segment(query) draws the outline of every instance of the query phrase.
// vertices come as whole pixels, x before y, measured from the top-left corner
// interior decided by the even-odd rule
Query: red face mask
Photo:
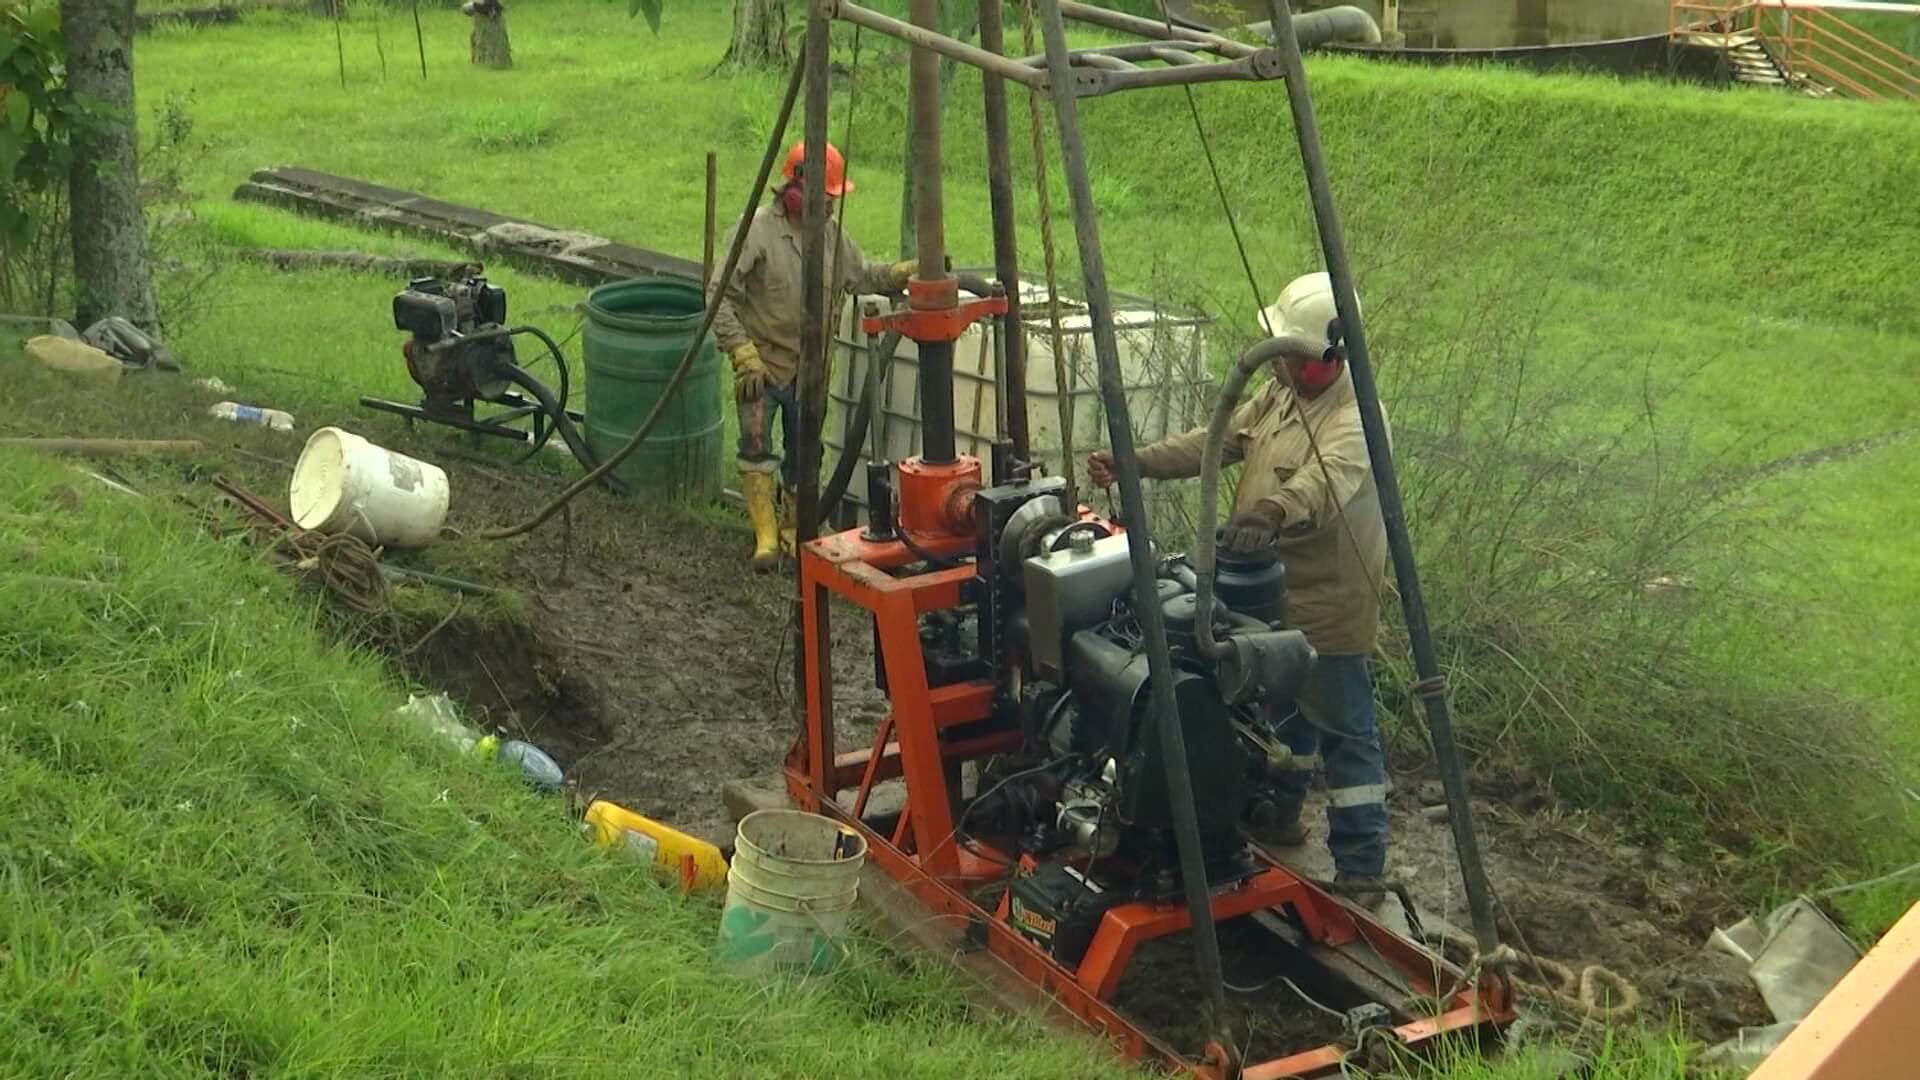
[[[1341,368],[1340,362],[1336,360],[1314,359],[1303,364],[1296,378],[1296,383],[1300,389],[1312,392],[1324,390],[1333,384],[1339,376]]]

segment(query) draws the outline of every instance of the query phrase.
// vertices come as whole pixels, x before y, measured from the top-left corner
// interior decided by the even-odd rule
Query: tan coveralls
[[[1224,464],[1243,463],[1234,512],[1250,511],[1263,504],[1281,509],[1286,527],[1277,543],[1287,574],[1288,618],[1322,654],[1369,654],[1375,648],[1379,618],[1379,586],[1385,583],[1386,535],[1350,374],[1343,371],[1338,380],[1315,400],[1297,402],[1292,391],[1276,378],[1235,411],[1223,449]],[[1136,452],[1144,476],[1158,480],[1198,476],[1205,439],[1204,428],[1163,439]],[[1310,423],[1326,468],[1316,461],[1305,428]],[[1340,522],[1340,506],[1353,536]]]
[[[1385,769],[1367,661],[1376,644],[1386,551],[1385,529],[1350,375],[1346,371],[1314,401],[1299,400],[1279,379],[1273,380],[1235,412],[1224,448],[1223,461],[1244,463],[1235,503],[1236,512],[1277,507],[1285,524],[1277,544],[1286,573],[1289,623],[1302,631],[1320,654],[1308,683],[1296,701],[1269,709],[1268,721],[1293,753],[1294,769],[1274,782],[1282,817],[1299,817],[1314,772],[1324,769],[1328,790],[1328,844],[1342,877],[1379,877],[1384,871],[1389,818],[1385,805]],[[1136,452],[1145,477],[1178,478],[1197,476],[1206,436],[1202,429],[1165,439]],[[1309,424],[1319,446],[1318,461],[1306,434]]]
[[[780,468],[791,490],[791,465],[780,458],[791,457],[798,421],[796,387],[804,313],[802,291],[802,226],[768,206],[755,210],[736,270],[717,309],[713,329],[718,345],[729,353],[748,341],[755,345],[768,370],[767,391],[759,400],[738,404],[740,424],[739,455],[743,469],[767,471]],[[827,223],[826,279],[829,289],[829,311],[837,311],[841,292],[881,292],[892,285],[892,264],[868,261],[835,220]],[[770,441],[772,412],[781,411],[784,455],[774,452]],[[818,421],[824,417],[825,378],[819,384],[823,398],[810,413]],[[730,250],[738,225],[728,233],[722,249]],[[717,278],[709,290],[723,285]]]

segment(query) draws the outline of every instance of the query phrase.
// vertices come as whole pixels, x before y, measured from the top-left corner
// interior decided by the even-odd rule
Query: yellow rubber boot
[[[749,517],[754,529],[755,543],[752,564],[756,571],[765,572],[777,567],[779,556],[776,509],[774,503],[775,478],[769,472],[743,472],[742,477],[742,489]]]

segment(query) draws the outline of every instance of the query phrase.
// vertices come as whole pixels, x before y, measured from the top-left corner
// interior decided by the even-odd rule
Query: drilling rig
[[[1214,925],[1244,918],[1268,931],[1273,949],[1336,1001],[1357,1044],[1372,1036],[1415,1048],[1443,1035],[1494,1029],[1512,1017],[1508,986],[1490,969],[1464,971],[1385,925],[1372,911],[1248,844],[1236,827],[1259,781],[1286,753],[1261,734],[1260,709],[1293,696],[1316,662],[1312,648],[1286,621],[1285,575],[1274,559],[1214,553],[1211,507],[1185,556],[1149,536],[1079,115],[1080,101],[1116,93],[1230,80],[1283,82],[1365,422],[1436,755],[1442,766],[1481,952],[1498,944],[1377,398],[1301,58],[1301,42],[1327,25],[1273,2],[1273,39],[1265,47],[1066,0],[1037,0],[1044,55],[1007,56],[1000,0],[981,0],[978,47],[938,33],[937,0],[913,0],[906,22],[843,0],[811,0],[802,66],[806,98],[803,403],[822,403],[829,298],[823,274],[829,29],[835,19],[909,43],[918,267],[901,308],[868,312],[865,329],[913,339],[920,368],[921,454],[868,466],[868,523],[800,545],[797,675],[804,716],[784,771],[790,798],[863,834],[873,863],[933,913],[961,921],[967,942],[1039,988],[1061,1012],[1112,1038],[1131,1056],[1154,1056],[1211,1078],[1337,1075],[1353,1046],[1327,1044],[1247,1063],[1223,1020],[1222,961]],[[1046,97],[1054,109],[1120,495],[1119,513],[1102,517],[1030,466],[1006,84]],[[939,64],[944,56],[982,71],[997,286],[967,297],[945,266]],[[1213,1037],[1196,1058],[1117,1011],[1113,996],[1143,944],[1183,932],[1192,939]],[[953,342],[981,319],[999,319],[1006,421],[988,462],[955,452]],[[837,745],[829,609],[855,607],[873,622],[876,680],[891,704],[865,747]],[[799,535],[817,535],[818,411],[800,450]],[[1139,37],[1136,43],[1075,50],[1066,41],[1068,19]],[[1237,396],[1248,374],[1289,344],[1276,338],[1253,346],[1222,393]],[[904,781],[904,804],[882,812],[872,796],[880,783]]]

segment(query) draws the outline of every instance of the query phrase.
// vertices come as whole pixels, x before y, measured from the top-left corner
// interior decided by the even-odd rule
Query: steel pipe
[[[845,0],[823,0],[831,16],[889,36],[923,49],[927,49],[1038,90],[1046,89],[1046,75],[1000,55],[966,44],[946,35],[899,20]]]
[[[1122,31],[1153,39],[1201,42],[1211,46],[1222,55],[1234,58],[1249,56],[1258,51],[1255,47],[1219,35],[1118,12],[1071,0],[1059,0],[1058,7],[1063,16],[1109,29]]]
[[[1070,56],[1076,63],[1085,56],[1096,55],[1112,56],[1127,60],[1166,59],[1161,53],[1167,51],[1181,53],[1189,57],[1196,51],[1215,51],[1208,44],[1201,42],[1173,41],[1140,42],[1084,49],[1071,50]],[[1020,63],[1037,68],[1044,68],[1048,58],[1043,54],[1020,58]]]
[[[1202,855],[1192,779],[1174,700],[1174,674],[1156,580],[1156,565],[1147,526],[1140,467],[1136,457],[1091,184],[1072,85],[1061,0],[1042,0],[1043,29],[1063,160],[1086,288],[1086,301],[1119,486],[1133,582],[1133,594],[1148,661],[1149,714],[1156,729],[1165,766],[1168,796],[1199,974],[1208,989],[1209,1028],[1224,1047],[1233,1045],[1226,1031],[1223,972]]]
[[[1293,16],[1292,23],[1301,49],[1311,48],[1337,41],[1364,44],[1379,44],[1382,40],[1381,30],[1371,14],[1358,7],[1344,5]],[[1249,24],[1245,29],[1273,41],[1272,21]]]
[[[1347,362],[1357,399],[1419,681],[1414,690],[1423,701],[1436,760],[1441,774],[1476,940],[1481,956],[1491,956],[1498,943],[1491,889],[1480,854],[1462,766],[1451,723],[1442,676],[1433,643],[1376,382],[1371,366],[1362,320],[1303,63],[1287,0],[1269,0],[1280,53],[1286,66],[1288,96],[1319,237],[1346,343]]]
[[[1121,71],[1080,68],[1076,70],[1071,90],[1079,97],[1093,97],[1126,90],[1230,81],[1261,81],[1282,78],[1284,71],[1276,50],[1267,49],[1237,60]]]
[[[995,399],[1006,417],[1002,435],[1013,442],[1015,456],[1022,461],[1030,460],[1029,427],[1027,412],[1027,352],[1022,314],[1016,225],[1018,209],[1013,190],[1014,176],[1011,161],[1011,141],[1005,79],[994,71],[983,71],[984,113],[996,276],[1006,291],[1008,310],[1000,317],[997,338],[1000,343],[1002,383]],[[1003,0],[979,0],[979,28],[981,48],[997,56],[1004,54]]]

